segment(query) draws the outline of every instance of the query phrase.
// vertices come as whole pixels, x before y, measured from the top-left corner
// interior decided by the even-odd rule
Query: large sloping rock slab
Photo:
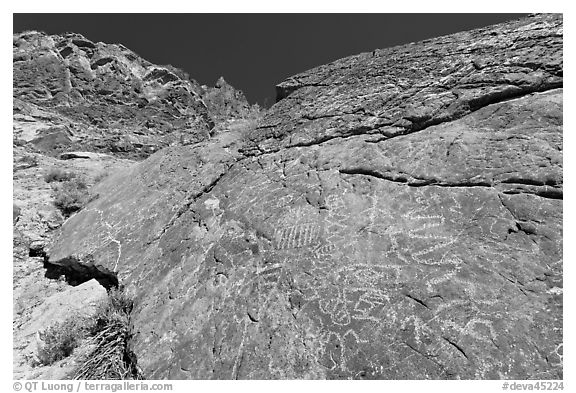
[[[160,152],[138,166],[99,185],[100,198],[68,221],[49,251],[49,263],[97,267],[100,271],[113,272],[135,295],[133,349],[147,378],[486,378],[562,378],[562,18],[546,14],[470,32],[343,59],[293,78],[279,87],[281,101],[272,108],[256,132],[223,134],[212,142]]]
[[[545,15],[487,28],[361,54],[336,61],[295,76],[277,86],[277,103],[264,120],[259,133],[254,134],[255,150],[265,152],[278,150],[283,147],[309,145],[334,138],[360,134],[373,134],[390,137],[417,131],[427,126],[456,119],[491,103],[537,91],[542,91],[562,85],[562,17],[557,15]]]

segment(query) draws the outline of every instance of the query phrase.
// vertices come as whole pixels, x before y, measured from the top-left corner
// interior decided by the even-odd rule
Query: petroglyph
[[[416,345],[422,345],[423,339],[432,340],[428,345],[429,352],[452,353],[457,348],[436,333],[439,326],[451,328],[461,336],[484,344],[497,342],[497,333],[492,320],[482,316],[484,306],[478,305],[478,316],[463,322],[450,313],[455,307],[461,307],[465,302],[442,301],[422,306],[404,296],[400,297],[399,286],[412,281],[422,282],[426,295],[432,297],[447,283],[460,275],[465,261],[453,249],[461,233],[447,230],[448,220],[462,219],[464,210],[460,202],[443,189],[430,198],[418,189],[400,198],[414,207],[399,214],[391,201],[378,199],[379,189],[375,188],[372,194],[356,195],[346,188],[341,195],[327,195],[326,200],[326,214],[320,215],[305,207],[291,210],[279,221],[286,226],[276,229],[274,236],[275,249],[285,251],[300,249],[298,256],[287,257],[291,266],[306,266],[307,273],[298,275],[298,286],[302,293],[301,311],[313,318],[326,333],[321,340],[327,355],[327,368],[348,371],[352,355],[346,344],[346,339],[364,342],[374,339],[373,335],[396,326],[400,329],[411,329]],[[402,306],[427,308],[436,315],[428,320],[415,316],[406,318]],[[428,213],[432,206],[440,203],[453,214],[449,216]],[[280,263],[265,272],[277,274],[286,266]],[[461,278],[456,281],[461,283],[464,291],[473,290],[467,280]],[[350,253],[364,256],[357,261],[351,262]],[[447,358],[447,365],[453,362]],[[326,228],[322,233],[318,228]]]
[[[318,243],[320,235],[320,227],[315,223],[307,223],[303,224],[286,227],[276,230],[274,236],[275,242],[277,249],[286,249],[307,247]]]
[[[195,145],[197,155],[136,164],[146,179],[125,178],[125,184],[101,183],[118,197],[102,196],[102,219],[89,207],[63,225],[67,234],[56,248],[55,258],[99,252],[105,264],[119,269],[119,277],[136,289],[134,350],[148,377],[225,378],[255,378],[513,379],[562,378],[562,199],[562,79],[561,16],[538,15],[497,28],[484,29],[337,61],[297,76],[280,85],[280,99],[251,132],[242,133],[238,146]],[[198,168],[197,154],[202,157],[203,169],[180,174],[173,168]],[[150,202],[150,189],[168,190]],[[233,137],[221,127],[215,136]],[[171,154],[172,148],[158,153],[158,158]],[[143,203],[151,208],[133,211]]]
[[[215,210],[216,211],[219,211],[220,209],[220,200],[216,198],[209,198],[204,201],[204,206],[205,204],[206,208],[211,210],[214,215]]]

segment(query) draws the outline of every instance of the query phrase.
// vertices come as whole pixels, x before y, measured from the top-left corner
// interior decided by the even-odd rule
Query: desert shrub
[[[76,177],[76,174],[72,172],[61,170],[63,169],[57,168],[53,168],[47,172],[44,176],[44,178],[45,182],[49,183],[54,182],[59,182],[68,181]]]
[[[17,165],[19,169],[26,169],[34,167],[37,167],[39,164],[38,158],[36,156],[32,155],[25,155],[17,160],[18,164],[19,165]]]
[[[100,331],[105,326],[116,320],[127,318],[131,312],[133,303],[130,297],[126,295],[123,290],[116,288],[109,289],[107,300],[99,306],[95,317],[94,334]]]
[[[106,300],[99,305],[94,316],[90,318],[84,317],[72,317],[63,322],[54,324],[39,335],[42,342],[38,350],[38,362],[43,365],[50,365],[71,355],[82,343],[90,344],[95,349],[79,358],[79,365],[70,376],[76,379],[142,379],[140,372],[132,360],[132,356],[127,347],[131,335],[130,326],[130,314],[133,302],[121,289],[111,289]]]
[[[128,294],[120,288],[114,288],[109,291],[108,303],[107,310],[115,310],[123,313],[129,315],[132,310],[133,305],[133,301],[130,296],[126,295]]]
[[[55,189],[54,202],[55,206],[67,217],[73,213],[82,209],[90,200],[90,195],[86,184],[82,179],[74,178],[73,179],[61,182]]]
[[[95,348],[77,370],[74,374],[75,379],[97,380],[102,379],[141,379],[141,374],[133,362],[127,347],[128,341],[131,335],[130,330],[130,320],[129,315],[132,308],[132,301],[121,289],[111,289],[107,301],[98,310],[92,332],[92,336],[89,340],[94,344]]]
[[[133,303],[130,297],[120,289],[111,289],[106,300],[97,307],[94,317],[73,317],[63,322],[54,324],[41,333],[42,344],[38,350],[38,361],[43,365],[48,365],[70,356],[73,352],[82,342],[92,344],[93,350],[80,359],[80,366],[70,375],[76,379],[87,379],[91,380],[104,379],[141,379],[141,375],[131,358],[132,354],[128,351],[127,344],[131,336],[130,325],[130,314]]]
[[[80,341],[88,335],[91,329],[90,324],[87,320],[79,318],[70,318],[63,322],[56,323],[47,328],[44,332],[38,333],[42,342],[38,350],[38,361],[43,365],[49,365],[55,362],[70,356],[75,348],[79,345]]]
[[[100,182],[101,181],[105,178],[109,176],[109,173],[105,171],[98,173],[94,178],[94,182],[95,184]]]

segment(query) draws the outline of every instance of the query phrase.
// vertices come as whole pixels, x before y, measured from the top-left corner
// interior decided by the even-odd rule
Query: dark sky
[[[67,32],[81,33],[94,42],[121,43],[149,61],[158,64],[171,64],[186,71],[201,84],[213,85],[221,74],[233,86],[242,90],[250,101],[269,106],[274,102],[276,84],[290,76],[336,59],[359,53],[489,25],[518,18],[524,14],[13,14],[13,32],[35,29],[52,34]]]

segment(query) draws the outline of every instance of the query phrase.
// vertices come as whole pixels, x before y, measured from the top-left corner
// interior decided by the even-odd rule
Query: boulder
[[[45,300],[41,306],[34,309],[29,323],[21,327],[24,334],[29,335],[35,334],[44,330],[48,327],[58,323],[62,323],[71,318],[89,318],[94,315],[99,305],[105,301],[107,297],[106,289],[99,284],[94,278],[79,285],[53,295]]]
[[[23,349],[22,353],[35,368],[31,369],[27,375],[31,378],[42,379],[69,379],[82,357],[86,358],[89,353],[86,342],[79,342],[79,347],[68,357],[55,363],[55,367],[42,367],[40,353],[45,346],[45,332],[52,327],[56,329],[74,326],[83,326],[87,328],[95,317],[99,306],[107,300],[107,291],[96,280],[92,279],[82,284],[54,294],[46,299],[40,306],[34,309],[28,322],[20,327],[19,336],[28,338],[28,345]],[[65,325],[72,320],[76,321],[76,325]]]

